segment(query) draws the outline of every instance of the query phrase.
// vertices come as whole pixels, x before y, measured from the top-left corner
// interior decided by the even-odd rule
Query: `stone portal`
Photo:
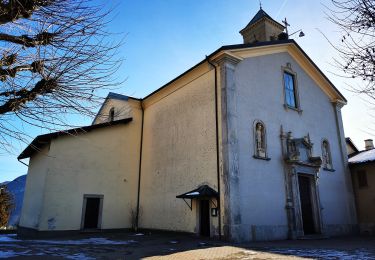
[[[281,128],[281,138],[284,160],[286,196],[286,207],[288,220],[289,238],[294,239],[304,236],[314,234],[323,234],[321,216],[321,211],[318,187],[318,173],[322,163],[321,157],[312,157],[312,150],[313,144],[310,139],[309,135],[299,138],[293,138],[291,131],[285,134]]]

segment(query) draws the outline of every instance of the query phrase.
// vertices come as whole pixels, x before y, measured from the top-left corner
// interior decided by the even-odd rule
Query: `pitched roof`
[[[128,96],[112,92],[109,92],[106,98],[107,99],[115,99],[127,101],[129,98]]]
[[[106,98],[107,99],[114,99],[126,101],[130,99],[136,100],[139,101],[142,99],[138,98],[137,98],[121,94],[112,92],[109,92]]]
[[[370,149],[372,150],[366,150],[362,151],[357,154],[348,159],[349,164],[356,164],[374,162],[375,160],[375,149]]]
[[[74,136],[78,134],[83,134],[93,130],[121,124],[126,124],[132,121],[132,118],[127,118],[125,119],[119,120],[92,125],[60,131],[50,133],[42,135],[37,136],[26,148],[17,158],[18,160],[28,158],[36,152],[41,150],[44,145],[48,144],[51,140],[60,136]]]
[[[253,25],[254,24],[264,18],[266,18],[279,25],[283,27],[284,27],[283,25],[276,21],[261,8],[250,21],[245,28],[246,28]]]
[[[217,54],[222,51],[238,50],[239,49],[253,48],[265,46],[269,46],[287,44],[292,44],[296,46],[300,51],[309,61],[325,79],[329,84],[346,103],[347,101],[345,98],[327,77],[311,59],[296,42],[292,39],[285,40],[279,40],[262,42],[252,43],[241,44],[229,45],[225,45],[221,47],[209,55],[203,60],[197,64],[164,85],[140,100],[141,101],[145,100],[171,84],[184,76],[193,70],[206,62]]]

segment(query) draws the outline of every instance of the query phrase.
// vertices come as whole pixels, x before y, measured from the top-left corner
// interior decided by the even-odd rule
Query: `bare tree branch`
[[[65,115],[79,114],[85,116],[94,116],[94,111],[103,100],[98,91],[102,89],[113,88],[120,83],[114,79],[114,75],[121,63],[121,58],[118,58],[117,50],[122,41],[113,44],[112,35],[107,32],[107,26],[111,10],[102,6],[95,6],[92,0],[0,0],[0,149],[8,151],[14,141],[29,142],[29,137],[25,129],[27,125],[53,130],[74,126],[65,120]]]
[[[53,1],[47,0],[35,0],[37,1],[29,0],[10,0],[8,1],[1,1],[0,4],[0,24],[4,24],[15,21],[16,20],[22,18],[28,18],[32,15],[34,11],[42,6],[47,6],[53,3]]]
[[[338,26],[341,31],[341,45],[337,46],[333,45],[339,55],[339,59],[336,59],[336,66],[346,74],[353,78],[362,79],[363,84],[352,87],[352,91],[365,95],[371,99],[375,99],[375,0],[343,0],[345,1],[332,0],[333,7],[329,9],[329,20]]]
[[[31,37],[27,35],[17,36],[1,33],[0,34],[0,41],[2,41],[14,43],[22,45],[26,47],[35,47],[38,45],[46,45],[50,44],[52,40],[55,35],[53,33],[43,32],[36,35],[34,36],[36,37]]]

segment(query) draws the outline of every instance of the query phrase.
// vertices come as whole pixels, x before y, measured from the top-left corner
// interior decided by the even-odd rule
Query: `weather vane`
[[[299,33],[299,37],[304,37],[305,35],[303,31],[301,30],[303,29],[300,29],[290,34],[288,32],[288,26],[290,26],[289,22],[288,24],[286,17],[282,22],[284,24],[287,36],[288,36],[288,38],[293,35],[297,33],[297,32],[301,32]]]
[[[259,0],[260,9],[262,9],[262,4],[261,0]]]

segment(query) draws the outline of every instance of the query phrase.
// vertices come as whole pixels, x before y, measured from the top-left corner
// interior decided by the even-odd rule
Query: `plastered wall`
[[[239,212],[236,216],[231,217],[237,221],[235,228],[237,238],[241,240],[250,240],[255,238],[259,240],[276,239],[286,239],[288,230],[287,226],[284,168],[280,136],[281,125],[286,132],[291,131],[296,139],[309,134],[314,145],[313,150],[313,156],[321,156],[321,143],[324,137],[330,142],[334,172],[320,170],[318,185],[322,209],[323,222],[326,232],[333,234],[344,233],[351,224],[355,224],[355,212],[350,182],[346,163],[342,156],[341,144],[338,132],[340,125],[336,122],[335,109],[331,101],[328,97],[305,72],[288,53],[278,53],[264,56],[248,58],[237,64],[232,74],[236,95],[232,98],[236,99],[235,112],[232,126],[238,148],[239,181],[235,187],[237,195],[231,194],[232,212]],[[284,108],[283,75],[282,66],[286,66],[287,62],[291,64],[291,68],[296,74],[300,103],[302,112]],[[267,135],[267,146],[269,161],[253,158],[254,152],[253,124],[255,120],[260,120],[265,123]]]
[[[217,191],[215,116],[214,105],[214,72],[209,66],[205,65],[192,72],[190,77],[176,81],[168,90],[162,91],[146,101],[142,166],[141,187],[141,196],[140,227],[190,232],[199,232],[199,210],[194,200],[192,210],[186,205],[182,199],[177,199],[176,196],[194,189],[203,184],[207,184]],[[217,217],[211,217],[211,231],[217,234]]]
[[[19,225],[28,228],[39,229],[39,220],[41,216],[44,200],[45,181],[48,169],[48,145],[38,153],[30,159],[27,177],[23,202],[21,213],[20,221]]]
[[[141,112],[139,107],[133,105],[132,111],[133,121],[127,124],[122,124],[98,129],[74,136],[62,136],[52,140],[47,156],[37,155],[32,157],[27,186],[25,206],[22,215],[21,225],[37,229],[41,231],[62,230],[77,230],[81,229],[83,198],[85,194],[104,196],[101,229],[131,228],[136,207],[136,202],[138,179],[138,174]],[[38,204],[41,200],[42,204],[38,214],[34,212],[28,214],[31,208],[38,209],[32,204]],[[31,196],[33,201],[27,201],[31,193],[36,193]],[[39,215],[38,223],[34,223],[37,215]]]

